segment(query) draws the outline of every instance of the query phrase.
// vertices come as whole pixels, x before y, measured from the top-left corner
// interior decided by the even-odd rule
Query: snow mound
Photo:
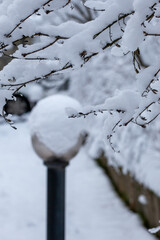
[[[83,131],[82,119],[74,119],[68,118],[66,111],[67,108],[72,108],[81,111],[81,106],[78,101],[70,97],[62,95],[54,95],[43,99],[35,106],[31,114],[30,119],[30,125],[31,133],[32,137],[36,136],[40,142],[46,146],[50,151],[58,156],[60,156],[66,153],[76,145]]]

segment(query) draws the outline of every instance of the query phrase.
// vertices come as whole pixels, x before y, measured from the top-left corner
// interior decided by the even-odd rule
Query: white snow
[[[158,232],[159,230],[160,232],[160,226],[157,227],[153,228],[152,228],[148,230],[150,233],[154,234]]]
[[[138,198],[138,200],[141,204],[146,205],[147,204],[147,200],[145,196],[144,195],[140,195]]]
[[[21,92],[23,94],[28,97],[28,98],[32,103],[33,101],[33,103],[38,101],[44,97],[44,92],[41,85],[37,84],[29,84],[31,85],[27,85],[27,87],[22,89]]]
[[[1,151],[0,170],[0,239],[7,240],[26,240],[45,239],[45,204],[46,200],[45,179],[45,170],[41,163],[40,159],[36,155],[32,149],[28,128],[28,124],[18,124],[18,131],[13,130],[7,125],[0,125],[0,147]]]
[[[5,240],[45,240],[45,221],[46,201],[45,196],[46,192],[45,169],[40,160],[35,154],[31,145],[28,127],[28,122],[16,124],[19,130],[15,131],[7,125],[0,125],[1,151],[0,178],[0,239]],[[109,181],[103,171],[97,166],[93,160],[88,157],[83,148],[78,155],[73,159],[67,169],[67,197],[66,201],[67,209],[66,219],[67,223],[66,230],[67,240],[107,240],[105,239],[114,240],[118,239],[121,240],[151,240],[156,239],[143,228],[140,221],[136,215],[128,210],[114,192]]]
[[[81,124],[82,122],[81,118],[76,120],[68,118],[66,111],[67,108],[77,108],[81,111],[80,103],[76,100],[70,97],[63,95],[54,95],[43,99],[35,106],[31,114],[30,118],[31,134],[32,136],[36,135],[41,143],[42,143],[54,153],[58,155],[67,153],[70,149],[76,145],[84,127],[83,128]]]

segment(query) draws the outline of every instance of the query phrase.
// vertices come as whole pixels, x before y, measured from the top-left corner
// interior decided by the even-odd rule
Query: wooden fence
[[[160,214],[160,198],[156,194],[139,183],[128,173],[126,175],[122,173],[122,172],[121,168],[116,169],[112,166],[110,166],[107,162],[107,158],[103,157],[100,157],[97,161],[103,168],[111,180],[117,192],[124,201],[130,208],[132,210],[140,215],[142,219],[144,224],[148,229],[151,228],[159,226]],[[140,196],[143,196],[146,200],[146,204],[140,201]],[[155,235],[160,239],[160,232],[159,232]]]

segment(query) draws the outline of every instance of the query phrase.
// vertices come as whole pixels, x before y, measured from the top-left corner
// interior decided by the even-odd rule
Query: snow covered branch
[[[0,3],[0,13],[1,11],[0,23],[2,27],[0,31],[0,48],[1,60],[4,56],[8,58],[8,63],[0,72],[1,95],[0,96],[0,107],[1,112],[6,99],[10,99],[13,94],[29,83],[42,80],[60,72],[67,72],[82,67],[94,57],[110,48],[113,55],[122,56],[131,53],[133,60],[133,65],[137,75],[137,84],[134,90],[121,91],[114,97],[106,100],[103,106],[92,107],[85,112],[72,115],[72,117],[77,117],[106,112],[113,120],[113,115],[116,116],[113,125],[108,132],[109,137],[117,126],[124,126],[131,122],[144,127],[155,119],[160,113],[159,108],[160,98],[159,94],[160,88],[159,80],[160,66],[160,61],[153,62],[151,67],[144,64],[141,59],[141,49],[149,37],[160,37],[160,0],[148,0],[144,1],[132,0],[110,0],[101,2],[99,1],[88,1],[84,3],[86,7],[86,12],[81,10],[81,8],[74,2],[79,14],[84,15],[84,22],[79,15],[68,14],[73,20],[56,25],[53,24],[54,12],[66,6],[72,1],[68,0],[37,0],[33,1],[17,0],[7,0]],[[93,20],[88,9],[93,9],[93,12],[99,11]]]

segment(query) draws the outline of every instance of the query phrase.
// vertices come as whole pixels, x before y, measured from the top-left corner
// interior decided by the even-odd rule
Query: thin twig
[[[20,20],[20,21],[9,33],[5,35],[7,38],[10,38],[12,33],[18,28],[19,28],[22,23],[23,23],[29,18],[36,13],[42,8],[49,4],[49,3],[53,1],[54,0],[49,0],[43,4],[38,8],[34,10],[34,11],[24,18]],[[67,6],[65,5],[69,4],[70,0],[68,0],[68,2],[63,6]]]

